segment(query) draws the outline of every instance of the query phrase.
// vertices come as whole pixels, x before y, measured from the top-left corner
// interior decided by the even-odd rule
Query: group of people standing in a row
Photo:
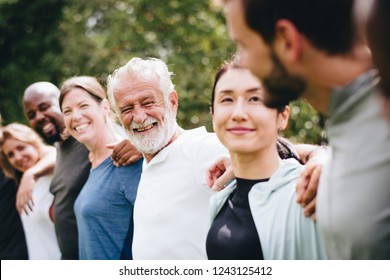
[[[53,179],[53,163],[39,150],[55,152],[41,141],[36,132],[24,125],[13,123],[2,128],[1,150],[3,166],[8,166],[5,174],[20,173],[14,179],[17,183],[31,169],[41,165],[40,176],[36,176],[31,198],[19,203],[30,258],[50,259],[59,257],[56,235],[61,248],[70,253],[63,231],[64,213],[58,203],[71,199],[67,213],[74,211],[74,229],[78,231],[78,251],[68,257],[62,252],[62,258],[99,259],[129,259],[133,257],[139,259],[178,259],[229,258],[234,259],[265,258],[326,258],[325,252],[314,221],[304,216],[302,207],[296,203],[295,186],[302,167],[294,147],[277,135],[287,126],[290,111],[287,104],[277,109],[269,109],[263,104],[264,93],[260,81],[248,70],[240,67],[233,61],[225,63],[217,73],[212,96],[214,128],[216,135],[201,128],[186,131],[179,127],[176,121],[178,98],[167,66],[162,60],[133,58],[108,78],[108,92],[125,131],[114,122],[105,91],[95,78],[85,76],[73,77],[65,81],[58,92],[52,84],[39,82],[27,87],[23,99],[24,109],[32,127],[48,142],[57,141],[57,160]],[[237,181],[217,195],[212,215],[217,217],[210,230],[210,213],[209,200],[214,193],[207,184],[206,173],[208,166],[220,156],[228,154],[226,148],[230,151]],[[65,191],[70,192],[75,186],[58,189],[58,175],[67,185],[81,175],[86,178],[78,190],[79,194],[75,196],[59,195]],[[46,221],[46,228],[35,221],[35,225],[50,234],[51,240],[28,229],[25,221],[32,220],[33,213]],[[264,200],[264,205],[255,212],[249,205],[249,191],[255,185],[254,200]],[[117,158],[135,156],[136,161],[125,166],[116,165]],[[130,141],[117,148],[114,156],[108,147],[124,139],[124,131]],[[18,130],[35,139],[37,144],[17,135]],[[39,191],[48,198],[45,204],[36,195]],[[85,146],[87,150],[75,149],[68,143]],[[87,175],[81,173],[78,164],[85,164]],[[259,237],[264,230],[267,239],[260,242]],[[54,205],[54,218],[50,220],[49,211]],[[36,255],[33,245],[42,249]],[[277,233],[278,238],[271,238],[270,232]],[[298,233],[293,238],[284,232]],[[49,179],[39,184],[48,175]],[[276,225],[273,216],[279,220]],[[42,205],[43,211],[37,211]]]
[[[33,83],[24,91],[23,108],[33,130],[21,124],[10,124],[3,127],[0,141],[2,169],[6,177],[2,178],[2,185],[20,184],[16,204],[22,219],[30,258],[99,259],[390,259],[390,149],[390,126],[382,109],[388,100],[380,86],[377,72],[373,67],[370,54],[354,17],[354,3],[360,1],[346,0],[315,1],[311,0],[224,0],[224,5],[231,37],[238,45],[238,57],[221,65],[216,74],[212,94],[212,118],[215,135],[202,128],[183,130],[176,120],[179,101],[167,66],[162,60],[134,58],[111,74],[107,81],[107,94],[95,78],[87,76],[72,77],[64,82],[60,89],[48,82]],[[287,125],[290,111],[287,103],[301,95],[321,112],[329,117],[327,129],[330,145],[329,149],[308,145],[293,145],[278,135]],[[8,239],[19,236],[21,227],[11,226]],[[22,258],[26,256],[23,248],[19,246],[20,255],[4,255],[4,258]],[[109,107],[115,108],[121,126],[116,124]],[[42,142],[37,133],[49,144],[56,144],[56,150]],[[19,215],[9,215],[16,225]],[[315,191],[320,177],[318,200]],[[316,213],[310,217],[316,205]]]
[[[23,243],[21,227],[9,231],[7,241],[16,251],[9,250],[4,253],[4,258],[24,259],[27,255],[31,259],[74,259],[83,258],[108,259],[131,258],[131,235],[132,211],[141,170],[141,156],[125,138],[125,134],[112,118],[104,89],[94,77],[76,77],[68,80],[62,87],[62,92],[52,84],[47,82],[34,83],[26,89],[23,99],[23,107],[32,128],[18,123],[13,123],[1,128],[1,159],[2,169],[6,176],[19,186],[17,209],[22,220],[27,247],[17,247],[17,242]],[[59,105],[60,93],[61,101],[68,102],[68,96],[78,96],[73,101],[77,102],[77,111],[83,123],[76,123],[80,118],[74,121],[61,112]],[[123,159],[136,161],[135,163],[121,168],[114,166],[110,156],[114,147],[115,154],[124,153]],[[20,223],[16,214],[8,219],[8,224]],[[14,214],[16,196],[7,203]],[[57,149],[42,142],[41,137],[48,143],[55,144]],[[82,133],[89,126],[89,132]],[[17,188],[12,184],[11,188]]]

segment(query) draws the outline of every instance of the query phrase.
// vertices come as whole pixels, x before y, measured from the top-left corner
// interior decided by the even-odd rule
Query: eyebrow
[[[82,103],[87,102],[89,101],[83,100],[79,102],[75,105],[80,106]],[[63,109],[70,108],[72,107],[70,106],[64,106]]]
[[[218,93],[223,94],[231,94],[235,91],[234,90],[228,89],[223,89],[219,91],[218,92]],[[246,93],[250,93],[260,91],[261,89],[261,87],[253,87],[255,88],[251,88],[245,91]]]

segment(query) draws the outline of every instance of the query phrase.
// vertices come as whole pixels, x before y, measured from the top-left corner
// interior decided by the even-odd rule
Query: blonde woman
[[[32,195],[32,199],[34,203],[33,211],[27,208],[21,214],[22,223],[25,231],[29,259],[40,259],[44,260],[51,259],[60,259],[60,253],[54,228],[54,224],[51,219],[51,215],[53,200],[53,195],[49,192],[49,188],[52,178],[52,174],[41,176],[35,179],[35,186]],[[0,158],[4,173],[8,177],[19,183],[23,173],[28,172],[36,163],[49,154],[55,154],[55,148],[43,144],[42,140],[33,130],[26,126],[18,123],[13,123],[2,128],[0,140],[1,154]]]

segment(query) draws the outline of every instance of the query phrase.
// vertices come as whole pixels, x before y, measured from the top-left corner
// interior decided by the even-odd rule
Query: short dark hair
[[[286,19],[292,22],[303,35],[316,47],[332,55],[341,54],[345,54],[351,51],[356,39],[356,33],[353,16],[353,0],[241,0],[243,7],[246,20],[249,27],[261,35],[265,42],[269,44],[273,42],[275,35],[275,25],[278,20],[282,19]]]

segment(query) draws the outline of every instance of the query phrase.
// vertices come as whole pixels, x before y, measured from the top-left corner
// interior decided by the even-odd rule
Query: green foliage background
[[[205,125],[211,130],[211,120],[209,109],[213,77],[220,64],[235,52],[235,47],[228,37],[223,15],[219,9],[213,7],[210,0],[89,0],[0,0],[0,111],[6,124],[15,121],[26,123],[21,106],[21,99],[24,89],[33,82],[44,80],[50,81],[60,86],[61,82],[70,76],[81,75],[94,75],[104,84],[109,73],[135,56],[146,57],[157,57],[163,59],[175,75],[173,80],[180,97],[178,121],[185,129]],[[291,103],[292,111],[290,125],[284,135],[297,142],[319,143],[321,139],[321,119],[313,109],[303,101]]]

